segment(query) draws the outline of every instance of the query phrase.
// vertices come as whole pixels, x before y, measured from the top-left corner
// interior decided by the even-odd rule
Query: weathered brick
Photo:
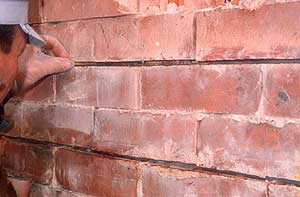
[[[201,0],[197,1],[193,0],[184,0],[184,4],[185,8],[190,9],[196,9],[203,8],[214,7],[221,6],[225,5],[225,1],[223,0],[207,0],[203,1]]]
[[[1,174],[1,169],[2,157],[4,153],[4,151],[6,140],[5,140],[2,138],[0,138],[0,172]]]
[[[168,1],[169,0],[142,0],[144,1],[140,1],[139,6],[139,12],[142,13],[149,13],[164,11],[167,9]]]
[[[42,0],[29,0],[29,9],[28,14],[29,22],[32,23],[38,23],[42,21]]]
[[[212,60],[224,60],[247,59],[296,59],[300,57],[300,49],[299,45],[300,37],[298,33],[300,29],[296,19],[300,17],[300,2],[291,3],[277,4],[264,6],[255,11],[250,11],[239,9],[221,9],[209,11],[202,11],[197,13],[197,24],[196,59],[201,61]],[[274,18],[276,18],[276,22],[274,22]]]
[[[139,29],[139,39],[140,37],[139,45],[142,45],[142,60],[170,60],[195,59],[195,50],[194,45],[195,41],[194,36],[194,12],[181,12],[173,14],[152,15],[150,16],[140,17],[138,21]]]
[[[186,162],[191,162],[196,157],[195,148],[195,143],[197,124],[196,120],[189,116],[173,114],[175,115],[163,115],[137,112],[109,110],[96,110],[94,140],[94,146],[99,150],[134,156],[151,158],[165,160],[174,160]]]
[[[89,197],[88,195],[78,194],[70,191],[62,190],[58,190],[45,185],[38,184],[34,184],[31,189],[30,197]]]
[[[266,81],[266,92],[264,98],[266,114],[268,115],[285,117],[298,118],[300,115],[300,105],[299,101],[300,93],[300,86],[299,65],[295,64],[284,64],[280,65],[276,65],[272,66],[267,64],[266,70],[267,74]]]
[[[54,76],[49,76],[42,80],[41,80],[38,82],[28,90],[19,94],[15,97],[15,99],[20,100],[24,100],[42,102],[53,102],[54,98]]]
[[[138,4],[137,0],[88,0],[90,1],[82,0],[70,0],[66,1],[56,0],[47,1],[43,0],[31,0],[30,13],[30,21],[35,22],[50,22],[67,21],[74,20],[89,19],[101,17],[108,17],[119,16],[137,13],[138,8]],[[52,11],[55,10],[55,12]]]
[[[142,184],[143,182],[142,192],[143,196],[148,197],[156,196],[157,197],[170,196],[174,197],[189,196],[222,196],[226,197],[237,196],[265,196],[266,189],[266,185],[264,182],[258,181],[247,180],[239,178],[229,177],[225,177],[213,175],[209,175],[202,173],[183,171],[175,169],[171,169],[155,167],[148,167],[143,169]]]
[[[192,110],[204,110],[208,112],[234,113],[241,114],[252,114],[256,112],[259,104],[261,89],[260,72],[258,68],[252,65],[214,65],[210,66],[185,66],[163,67],[144,68],[142,71],[142,107],[149,109],[169,109]]]
[[[101,157],[95,155],[62,149],[58,149],[55,155],[56,166],[55,171],[58,185],[66,189],[90,195],[105,196],[136,196],[136,192],[138,176],[137,163],[132,161],[131,162],[123,160]]]
[[[57,77],[57,90],[56,103],[67,103],[101,107],[116,108],[125,108],[134,109],[138,107],[139,102],[138,95],[138,68],[120,67],[90,67],[88,68],[76,68],[70,72],[62,74]]]
[[[17,176],[28,177],[36,181],[43,183],[50,183],[52,179],[53,158],[51,150],[46,146],[21,143],[19,142],[7,141],[4,148],[5,148],[4,152],[3,161],[3,166],[9,173]]]
[[[111,18],[106,18],[84,21],[80,21],[56,24],[45,24],[40,26],[43,33],[50,34],[59,38],[68,50],[75,61],[125,61],[148,60],[158,60],[191,59],[195,59],[194,35],[193,16],[193,12],[179,12],[181,13],[144,16],[130,16]]]
[[[211,116],[202,120],[201,120],[197,135],[197,146],[198,164],[207,167],[233,171],[261,176],[266,176],[291,179],[296,180],[300,175],[300,158],[299,151],[300,137],[299,133],[300,129],[300,125],[289,124],[280,129],[267,124],[256,124],[245,121],[238,121],[220,117],[218,116]]]
[[[6,132],[5,135],[8,136],[20,137],[21,135],[21,130],[22,126],[21,122],[23,113],[23,108],[22,103],[14,99],[10,99],[8,103],[5,104],[4,109],[4,118],[7,120],[13,121],[14,123],[14,124],[13,128]]]
[[[6,173],[5,172],[2,168],[0,162],[0,186],[1,184],[0,191],[0,196],[3,197],[17,197],[15,192],[13,186],[8,182]]]
[[[58,105],[52,105],[34,104],[30,103],[28,104],[24,104],[24,115],[22,123],[23,126],[22,131],[22,136],[28,138],[44,141],[48,141],[58,143],[73,145],[85,146],[89,146],[91,142],[91,134],[93,131],[93,121],[94,117],[93,113],[93,108],[87,107],[62,106]]]
[[[287,185],[276,185],[272,184],[268,186],[268,196],[271,197],[295,197],[300,195],[300,188],[298,187]]]
[[[152,14],[155,13],[168,10],[167,9],[169,3],[169,6],[172,2],[173,3],[177,5],[177,7],[181,6],[180,9],[196,9],[203,8],[214,7],[218,6],[225,5],[225,1],[223,0],[205,0],[207,1],[199,0],[198,1],[192,0],[142,0],[144,1],[140,1],[139,6],[140,4],[140,13]],[[233,0],[235,1],[237,0]]]

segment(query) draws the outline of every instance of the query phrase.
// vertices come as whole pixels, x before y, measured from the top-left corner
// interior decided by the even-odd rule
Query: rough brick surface
[[[298,187],[291,186],[287,185],[274,185],[272,184],[268,186],[269,188],[268,192],[269,196],[270,197],[295,197],[300,195],[300,188]]]
[[[221,6],[225,5],[225,1],[223,0],[209,0],[203,1],[199,0],[201,1],[193,0],[184,0],[184,6],[188,9],[202,8],[213,7]]]
[[[179,115],[162,115],[146,113],[122,111],[100,110],[96,112],[94,139],[96,148],[103,151],[108,151],[121,154],[158,159],[165,160],[175,160],[185,162],[191,162],[193,157],[195,159],[195,141],[197,125],[196,120],[189,116]]]
[[[0,191],[0,196],[3,197],[17,197],[12,185],[8,182],[6,173],[2,168],[0,164],[0,186],[1,184]]]
[[[175,170],[165,168],[151,167],[143,169],[143,174],[142,181],[143,185],[142,192],[143,196],[148,197],[156,196],[157,197],[170,196],[174,197],[191,196],[222,196],[226,197],[237,196],[265,196],[266,186],[264,182],[256,181],[245,180],[238,178],[233,178],[210,175],[185,171]]]
[[[20,100],[24,100],[40,102],[53,102],[54,100],[54,82],[55,78],[54,76],[50,76],[40,81],[33,86],[28,90],[25,92],[21,93],[16,96],[16,99]]]
[[[70,191],[59,190],[52,188],[48,186],[38,184],[34,184],[31,189],[30,196],[31,197],[90,197],[90,196],[82,194],[78,194]]]
[[[53,158],[51,150],[48,147],[40,145],[26,144],[18,142],[7,141],[4,147],[3,166],[8,172],[10,174],[23,177],[21,176],[29,177],[36,181],[43,183],[50,183],[52,179]]]
[[[57,76],[56,101],[58,103],[66,103],[109,108],[127,108],[134,109],[138,107],[139,102],[138,95],[138,68],[118,67],[98,67],[80,68],[80,67],[74,69],[70,72]]]
[[[142,107],[149,109],[169,109],[192,110],[202,110],[210,112],[234,113],[241,114],[252,114],[256,112],[260,98],[261,88],[260,73],[258,68],[252,65],[235,65],[233,66],[227,65],[215,66],[185,66],[144,68],[142,71]]]
[[[149,13],[153,12],[164,11],[167,9],[168,0],[142,0],[144,1],[140,1],[139,6],[140,4],[139,9],[140,13],[146,13],[151,12]]]
[[[265,101],[266,111],[267,115],[284,117],[297,118],[300,116],[300,105],[299,101],[300,93],[300,86],[299,65],[295,64],[283,64],[281,65],[267,66],[266,90]]]
[[[45,0],[31,0],[30,5],[30,15],[29,17],[31,22],[53,22],[74,20],[89,19],[101,17],[108,17],[119,16],[137,13],[138,9],[138,4],[137,0],[88,0],[90,1],[82,0],[67,0],[69,1],[53,0],[49,1]],[[36,14],[39,12],[41,14]],[[55,10],[55,12],[52,11]]]
[[[10,136],[20,137],[21,135],[22,121],[23,109],[22,102],[12,99],[7,103],[5,104],[4,108],[5,116],[4,116],[6,120],[9,120],[14,121],[14,127],[5,133],[5,135]]]
[[[2,159],[1,159],[4,153],[4,151],[6,140],[5,140],[1,138],[0,139],[0,170],[1,172],[1,167]]]
[[[46,24],[40,26],[43,33],[51,34],[59,38],[71,54],[72,58],[77,61],[131,61],[138,60],[195,59],[193,15],[193,12],[181,12],[174,14],[166,14],[147,16],[129,16],[113,18],[106,18],[84,21],[54,24],[55,25]]]
[[[29,5],[28,18],[30,23],[37,23],[42,21],[42,0],[29,0]]]
[[[196,48],[197,60],[205,61],[208,60],[223,60],[246,59],[295,59],[300,57],[300,46],[299,48],[300,36],[298,33],[300,29],[296,22],[300,15],[300,2],[288,3],[264,6],[258,10],[254,11],[250,11],[238,9],[221,9],[204,12],[199,12],[197,15],[197,35]],[[276,22],[274,22],[274,18],[276,18]]]
[[[239,172],[261,176],[267,176],[297,180],[300,175],[299,172],[300,161],[299,148],[300,141],[299,136],[299,125],[289,124],[282,128],[278,128],[265,124],[256,124],[243,121],[237,121],[226,118],[222,118],[218,116],[212,116],[203,119],[200,123],[197,138],[197,153],[200,165],[207,167],[215,168]]]
[[[50,105],[43,105],[28,103],[30,104],[24,104],[24,114],[22,130],[22,136],[28,138],[45,141],[74,145],[85,146],[89,146],[91,142],[91,135],[93,131],[93,121],[94,117],[93,113],[93,109],[88,107],[74,107],[70,106]]]
[[[56,166],[55,171],[58,184],[62,187],[73,191],[91,195],[108,196],[136,196],[138,175],[137,162],[132,162],[95,156],[95,155],[86,154],[78,152],[62,149],[58,149],[55,155]]]

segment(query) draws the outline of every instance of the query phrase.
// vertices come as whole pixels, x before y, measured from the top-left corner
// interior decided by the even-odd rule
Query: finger
[[[70,58],[70,55],[59,40],[56,38],[52,36],[46,35],[42,35],[43,38],[46,42],[47,44],[42,48],[44,49],[52,51],[53,55],[59,57]]]
[[[49,75],[58,73],[67,71],[74,67],[74,63],[69,59],[67,58],[57,57],[53,57],[51,58],[47,58],[46,60],[42,61],[43,65],[43,70],[44,70],[47,72],[43,74],[45,75]]]

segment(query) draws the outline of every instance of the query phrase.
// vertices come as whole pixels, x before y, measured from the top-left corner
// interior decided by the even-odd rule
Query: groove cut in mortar
[[[110,158],[123,159],[132,161],[136,161],[153,165],[172,168],[177,169],[196,172],[205,173],[230,177],[237,177],[245,179],[249,179],[275,183],[283,185],[290,185],[300,187],[300,181],[282,178],[266,176],[266,177],[243,173],[226,170],[222,170],[211,168],[197,166],[196,164],[172,161],[158,160],[148,158],[140,157],[136,157],[127,155],[123,155],[100,151],[93,150],[89,148],[83,147],[73,146],[43,141],[38,141],[30,139],[22,138],[18,137],[4,136],[2,134],[1,138],[12,140],[18,142],[30,144],[41,145],[46,145],[50,147],[63,148],[78,151],[89,154],[97,155],[103,157]]]
[[[207,61],[185,60],[166,60],[144,61],[130,61],[108,62],[101,62],[83,61],[79,61],[75,62],[75,66],[99,66],[99,67],[103,66],[107,67],[108,66],[122,66],[133,67],[154,66],[168,66],[189,65],[233,65],[237,64],[241,65],[248,64],[298,64],[300,63],[300,59],[252,59],[254,60],[248,59],[250,60],[225,60]]]

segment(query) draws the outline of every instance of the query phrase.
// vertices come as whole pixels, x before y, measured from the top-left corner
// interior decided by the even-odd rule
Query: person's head
[[[0,25],[0,52],[7,55],[9,54],[13,54],[19,56],[22,54],[26,46],[27,39],[25,34],[18,25]]]
[[[46,43],[44,41],[27,23],[28,21],[28,0],[0,0],[0,65],[0,104],[2,101],[4,96],[8,91],[12,85],[17,73],[17,59],[23,52],[27,43],[36,45],[40,46]]]
[[[4,98],[3,98],[8,92],[12,85],[15,78],[17,74],[18,68],[18,57],[22,54],[25,49],[26,45],[26,36],[18,25],[0,25],[0,93],[2,96],[0,95],[0,101],[1,103]]]

